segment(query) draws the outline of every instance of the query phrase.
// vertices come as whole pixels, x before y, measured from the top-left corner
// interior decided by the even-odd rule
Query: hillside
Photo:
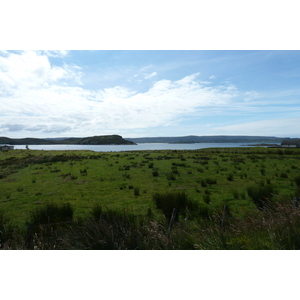
[[[53,144],[57,144],[57,142],[55,141],[47,140],[36,138],[29,138],[17,139],[13,139],[5,137],[0,137],[0,144],[20,145],[44,145]]]
[[[104,136],[98,136],[83,138],[78,141],[77,144],[86,145],[131,145],[135,144],[134,142],[123,139],[121,136],[117,135],[108,135]]]
[[[0,144],[21,145],[37,145],[70,144],[93,145],[133,145],[136,143],[124,139],[118,135],[107,135],[103,136],[97,136],[81,138],[67,138],[62,140],[46,139],[31,138],[17,139],[12,139],[5,137],[0,137]]]
[[[183,136],[181,137],[156,137],[134,138],[127,138],[125,139],[137,143],[263,143],[261,142],[270,143],[281,143],[284,138],[273,137],[261,136]]]
[[[73,138],[41,139],[35,138],[13,139],[6,137],[0,137],[0,144],[23,145],[40,145],[63,144],[70,144],[77,145],[75,144],[86,145],[133,145],[139,143],[180,143],[178,144],[187,143],[281,143],[285,138],[262,136],[196,136],[166,137],[155,137],[133,138],[127,138],[123,139],[121,135],[106,135],[102,136],[98,136],[79,138]]]

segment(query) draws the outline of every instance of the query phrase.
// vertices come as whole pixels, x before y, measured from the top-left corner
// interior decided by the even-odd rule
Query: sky
[[[35,137],[78,137],[113,134],[118,134],[124,137],[205,135],[259,135],[285,137],[300,137],[300,51],[282,50],[160,50],[56,50],[44,51],[23,50],[11,51],[1,50],[0,55],[0,135],[14,138]]]

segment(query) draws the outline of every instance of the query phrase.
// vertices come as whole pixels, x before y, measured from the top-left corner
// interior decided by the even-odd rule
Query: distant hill
[[[264,136],[198,136],[190,135],[192,136],[170,137],[155,137],[133,138],[123,138],[119,135],[106,135],[102,136],[98,136],[79,138],[61,138],[53,139],[55,138],[43,139],[33,138],[15,139],[11,139],[7,137],[0,137],[0,144],[23,145],[49,145],[53,144],[94,145],[132,145],[138,143],[177,143],[181,144],[188,143],[281,143],[285,138],[274,137]]]
[[[104,136],[97,136],[81,138],[76,138],[56,139],[58,140],[52,139],[44,139],[32,138],[16,139],[12,139],[5,137],[0,137],[0,144],[21,145],[42,145],[65,144],[70,144],[93,145],[133,145],[136,143],[124,139],[118,135],[106,135]]]
[[[156,137],[134,138],[127,138],[125,139],[137,143],[180,143],[178,144],[187,143],[264,143],[262,142],[269,143],[281,143],[285,138],[274,137],[262,136],[196,136],[190,135],[192,136],[172,137]]]
[[[89,137],[83,138],[78,141],[77,140],[77,144],[86,145],[131,145],[135,144],[134,142],[123,139],[121,136],[117,135],[109,135],[105,136],[99,136]]]
[[[41,139],[35,138],[29,138],[17,139],[13,139],[5,137],[0,137],[0,144],[20,145],[44,145],[53,144],[57,144],[57,142],[48,140]]]

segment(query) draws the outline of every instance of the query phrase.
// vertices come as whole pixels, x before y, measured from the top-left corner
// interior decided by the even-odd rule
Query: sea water
[[[91,150],[97,152],[117,152],[126,151],[159,150],[194,150],[206,148],[231,147],[242,147],[250,145],[255,145],[255,143],[199,143],[187,144],[149,143],[142,143],[135,145],[67,145],[63,144],[51,145],[28,145],[28,148],[32,150]],[[26,149],[26,145],[15,145],[14,148],[17,149]]]

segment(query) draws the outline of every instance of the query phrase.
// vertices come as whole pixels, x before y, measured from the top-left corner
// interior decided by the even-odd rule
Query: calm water
[[[126,151],[149,150],[193,150],[205,148],[228,147],[241,147],[247,144],[237,143],[206,143],[184,144],[178,144],[156,143],[142,143],[137,145],[29,145],[29,149],[36,150],[91,150],[97,152],[113,152]],[[15,149],[25,149],[26,145],[14,145]],[[251,145],[251,142],[246,145]]]

